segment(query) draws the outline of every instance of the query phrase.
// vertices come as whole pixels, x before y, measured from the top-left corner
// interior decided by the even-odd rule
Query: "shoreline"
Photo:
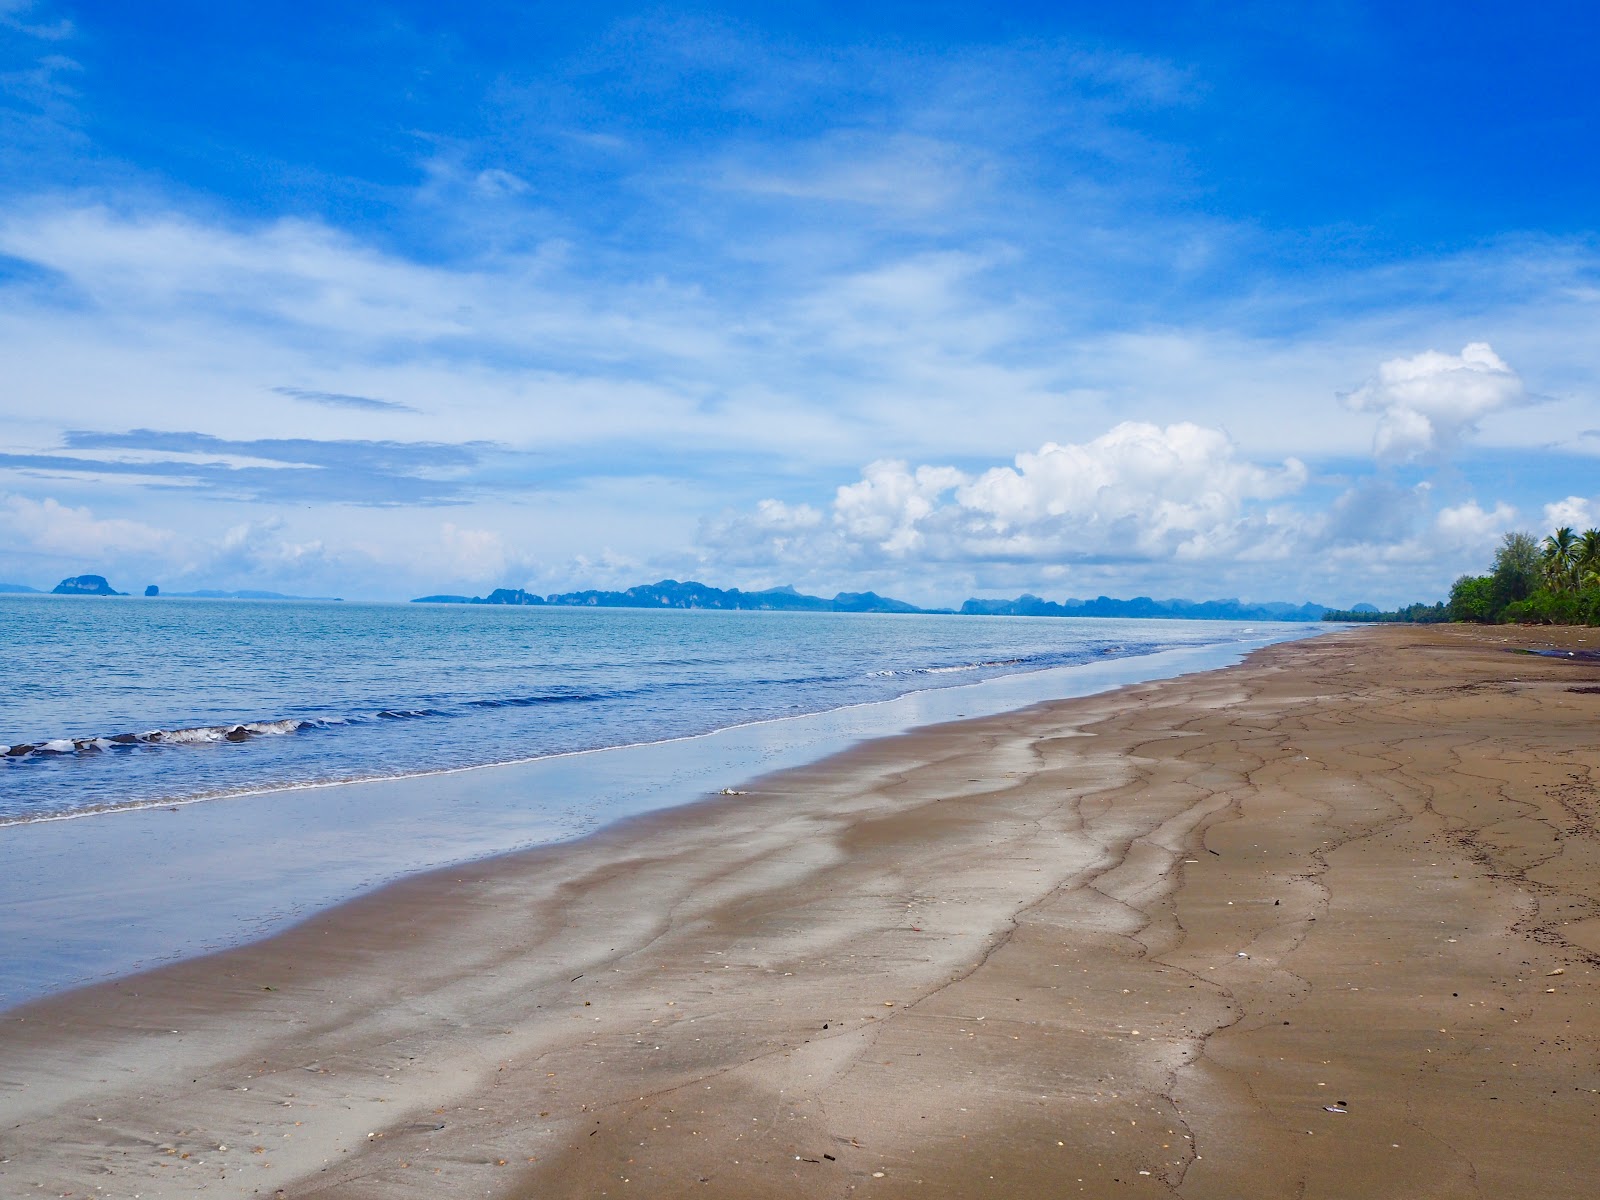
[[[1600,1091],[1600,803],[1594,663],[1505,654],[1515,642],[1590,647],[1596,631],[1347,630],[1258,650],[1242,665],[905,733],[755,780],[748,795],[637,816],[585,838],[402,880],[252,944],[0,1014],[1,1179],[15,1189],[345,1197],[458,1194],[718,1196],[911,1195],[1588,1195]]]
[[[81,819],[27,822],[0,828],[0,904],[9,914],[8,948],[0,963],[0,1011],[39,996],[266,937],[317,911],[412,874],[545,844],[567,844],[640,812],[687,804],[778,768],[803,765],[857,743],[964,716],[986,715],[1237,661],[1258,645],[1307,635],[1302,630],[1273,630],[1248,641],[1182,647],[903,693],[896,698],[729,726],[711,733],[410,775],[278,788],[187,803],[166,801],[97,812]],[[95,879],[99,900],[79,881]]]
[[[994,685],[1040,676],[1070,675],[1116,664],[1130,664],[1128,683],[1154,677],[1136,668],[1146,660],[1221,651],[1237,659],[1259,646],[1321,634],[1327,629],[1319,623],[1280,623],[1275,627],[1264,621],[1272,630],[1270,635],[1249,627],[1236,639],[1175,646],[1049,666],[1032,666],[962,682],[906,690],[889,696],[850,701],[821,708],[762,715],[694,731],[638,740],[608,743],[393,773],[361,774],[332,779],[283,780],[195,794],[184,793],[28,814],[0,814],[0,830],[19,826],[270,795],[277,793],[406,781],[483,770],[526,766],[550,760],[643,749],[666,744],[713,738],[753,727],[824,718],[836,713],[900,705],[926,694]],[[173,734],[208,732],[218,734],[200,741],[220,742],[223,733],[235,728],[250,730],[254,740],[297,735],[309,728],[323,728],[320,717],[258,717],[171,730],[156,729],[143,734],[69,735],[17,744],[32,749],[61,745],[81,749],[86,743],[101,751],[120,739],[171,741]],[[963,674],[1016,663],[985,662],[957,666],[924,668],[911,673],[928,675]],[[262,726],[291,726],[268,734],[255,730]],[[0,742],[0,760],[12,748]],[[901,729],[863,734],[882,737]],[[66,757],[75,751],[69,749],[50,753]],[[1083,694],[1070,687],[1062,697]],[[348,724],[351,718],[336,718],[334,725]],[[1092,624],[1102,618],[1082,618]]]

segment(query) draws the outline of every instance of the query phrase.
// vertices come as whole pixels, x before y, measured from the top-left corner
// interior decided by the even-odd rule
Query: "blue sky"
[[[730,585],[877,590],[935,603],[981,594],[1220,596],[1390,603],[1439,596],[1460,571],[1481,568],[1505,529],[1600,524],[1596,89],[1586,83],[1599,18],[1579,4],[1049,5],[714,6],[100,3],[0,2],[0,580],[41,585],[94,569],[124,588],[241,587],[394,599],[430,592],[629,584],[671,575]]]

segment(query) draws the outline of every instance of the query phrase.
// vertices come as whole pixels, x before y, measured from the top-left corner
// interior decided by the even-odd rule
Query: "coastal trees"
[[[1542,539],[1521,531],[1506,533],[1496,551],[1491,572],[1483,575],[1462,575],[1454,581],[1447,602],[1431,606],[1418,604],[1389,613],[1326,611],[1323,620],[1424,622],[1442,620],[1483,623],[1600,624],[1600,529],[1589,529],[1579,536],[1571,526],[1563,526]]]
[[[1541,563],[1545,582],[1553,591],[1564,591],[1577,586],[1577,558],[1580,540],[1571,526],[1563,526],[1545,538],[1542,545]]]
[[[1586,530],[1579,540],[1577,555],[1577,570],[1580,586],[1600,585],[1600,529],[1593,529]]]
[[[1450,606],[1444,602],[1430,604],[1421,601],[1389,611],[1380,611],[1368,608],[1360,610],[1324,610],[1321,619],[1328,622],[1426,624],[1447,622],[1454,619]]]
[[[1506,533],[1497,551],[1492,572],[1482,576],[1463,575],[1453,583],[1447,607],[1451,620],[1488,623],[1511,622],[1600,625],[1600,529],[1590,529],[1580,536],[1570,527],[1561,527],[1540,541],[1527,532]]]
[[[1495,605],[1497,609],[1502,609],[1509,604],[1526,599],[1536,588],[1542,573],[1542,563],[1539,545],[1533,535],[1525,532],[1508,532],[1503,537],[1501,545],[1496,553],[1492,574]]]
[[[1447,606],[1451,621],[1487,623],[1494,621],[1496,612],[1493,576],[1474,576],[1462,575],[1452,586]]]

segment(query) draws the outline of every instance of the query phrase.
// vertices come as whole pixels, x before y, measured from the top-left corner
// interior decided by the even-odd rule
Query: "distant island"
[[[51,591],[54,595],[104,596],[122,596],[127,594],[112,589],[104,576],[90,574],[86,574],[64,579]]]
[[[1278,602],[1246,603],[1234,598],[1217,600],[1155,599],[1150,597],[1049,600],[1027,593],[1012,599],[970,598],[957,609],[923,607],[873,592],[840,592],[829,598],[805,594],[790,586],[747,591],[736,588],[724,589],[698,582],[667,579],[622,590],[589,589],[544,595],[517,588],[496,588],[486,596],[436,594],[415,598],[411,603],[520,606],[917,614],[987,616],[1072,617],[1299,622],[1331,620],[1416,620],[1419,615],[1406,609],[1399,618],[1363,603],[1348,611],[1336,611],[1319,604]],[[261,590],[163,592],[153,583],[144,589],[145,598],[188,598],[278,601],[306,600],[339,601],[338,597],[306,597]],[[87,574],[64,579],[50,594],[84,596],[124,596],[101,575]],[[39,590],[25,585],[0,583],[0,593],[39,594]]]
[[[341,597],[316,597],[289,595],[272,591],[256,590],[242,590],[228,591],[211,589],[162,593],[157,585],[152,584],[143,589],[144,598],[186,598],[260,600],[297,600],[342,601]],[[129,594],[114,589],[103,575],[84,574],[64,579],[47,594],[72,596],[123,597]],[[12,583],[0,583],[0,594],[46,594],[31,586]]]
[[[623,591],[587,590],[542,596],[519,589],[496,589],[486,597],[435,595],[417,598],[412,603],[435,603],[627,608],[894,613],[951,613],[951,609],[926,609],[868,591],[857,593],[841,592],[831,599],[801,594],[791,586],[748,592],[737,589],[721,589],[693,581],[681,582],[669,579],[652,584],[640,585]]]
[[[1327,607],[1310,603],[1297,605],[1281,602],[1247,604],[1234,599],[1195,602],[1181,599],[1157,600],[1144,596],[1125,601],[1102,596],[1092,600],[1049,601],[1027,594],[1014,599],[968,599],[959,610],[924,608],[872,592],[838,593],[832,599],[804,594],[789,586],[753,591],[717,588],[696,581],[665,580],[620,591],[588,590],[543,596],[520,589],[496,589],[485,597],[440,594],[416,598],[412,603],[430,603],[627,608],[939,614],[1006,616],[1053,616],[1281,621],[1312,622],[1323,620]]]

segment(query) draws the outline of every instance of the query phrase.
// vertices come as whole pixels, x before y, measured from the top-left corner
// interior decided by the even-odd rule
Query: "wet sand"
[[[13,1010],[0,1019],[0,1195],[384,1197],[796,1196],[1589,1197],[1600,1162],[1600,662],[1513,654],[1515,646],[1600,647],[1600,631],[1367,628],[1261,650],[1240,667],[888,738],[749,785],[748,794],[634,820],[575,845],[532,851],[403,881],[258,944]]]

